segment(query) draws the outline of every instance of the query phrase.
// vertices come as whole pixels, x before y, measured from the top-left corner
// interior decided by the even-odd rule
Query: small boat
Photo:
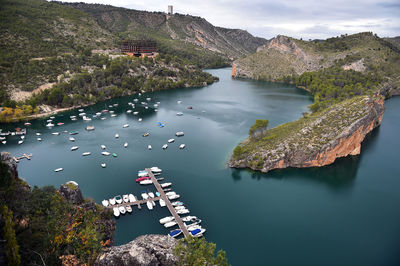
[[[171,188],[166,188],[168,189],[163,189],[164,192],[171,191]]]
[[[58,132],[54,132],[51,134],[56,135],[60,135],[60,133]]]
[[[165,143],[162,147],[162,149],[167,149],[168,145],[166,144]]]
[[[173,194],[175,195],[168,196],[167,195],[168,199],[172,200],[176,199],[180,197],[181,196],[177,194]]]
[[[20,136],[20,137],[23,141],[25,138],[25,136]]]
[[[165,224],[165,223],[173,221],[175,219],[174,216],[168,216],[166,217],[165,217],[159,220],[160,224]]]
[[[118,208],[121,214],[125,214],[126,212],[126,210],[124,206],[121,206]]]
[[[175,221],[170,221],[172,222],[168,222],[164,224],[164,227],[168,228],[173,226],[177,224],[177,222]]]
[[[176,206],[175,209],[176,211],[185,209],[185,207],[183,206]]]
[[[102,144],[101,146],[101,150],[102,148],[103,150],[106,149],[106,146]]]
[[[86,152],[82,153],[82,156],[87,156],[91,154],[91,152]]]
[[[146,192],[142,192],[142,194],[141,195],[144,200],[147,200],[149,197],[147,193]]]
[[[199,237],[203,236],[203,235],[206,230],[207,229],[202,228],[201,229],[197,229],[193,231],[190,231],[191,234],[195,237]],[[196,231],[199,230],[200,230],[200,232]]]
[[[133,111],[133,115],[138,115],[139,112],[135,111],[134,113]]]
[[[75,118],[71,118],[72,121],[77,121],[77,120],[76,116]]]
[[[54,127],[54,124],[50,123],[46,124],[46,127]]]
[[[162,128],[165,126],[163,123],[159,122],[157,122],[157,125]]]
[[[138,177],[141,177],[148,176],[148,174],[145,170],[144,172],[138,172]]]
[[[153,204],[149,201],[147,201],[146,204],[149,210],[152,210],[153,208]]]
[[[150,98],[146,98],[147,101],[150,101],[152,99]]]
[[[118,104],[117,103],[112,105],[115,107],[118,107]]]
[[[120,215],[120,213],[119,208],[115,207],[113,209],[113,213],[115,217],[119,217]]]
[[[153,192],[148,192],[148,195],[152,198],[156,197],[155,196]]]
[[[193,109],[193,107],[192,106],[188,106],[187,109]]]
[[[73,118],[77,118],[75,117],[77,116],[73,115],[69,117],[72,119]]]
[[[80,109],[77,111],[81,112],[84,112],[84,109]]]
[[[141,122],[142,120],[142,118],[140,118],[139,117],[138,122]]]
[[[179,149],[184,149],[185,148],[185,144],[181,144],[179,147]]]
[[[86,126],[86,128],[84,128],[88,131],[92,131],[96,129],[95,128],[94,126]]]
[[[130,194],[128,195],[129,199],[129,202],[135,202],[136,201],[136,197],[132,194]]]
[[[137,102],[138,102],[138,98],[137,100],[136,98],[132,101]]]
[[[177,103],[180,104],[183,102],[180,100],[178,100]]]
[[[42,141],[42,139],[41,138],[37,138],[37,141]]]
[[[185,216],[187,217],[182,217],[182,221],[187,222],[193,221],[197,219],[197,217],[195,216]]]
[[[38,132],[37,134],[36,132],[36,136],[41,136],[42,134]]]
[[[164,200],[162,199],[159,200],[160,207],[162,207],[166,206],[166,204]]]
[[[171,191],[166,193],[165,192],[166,196],[168,196],[175,195],[176,193],[177,192]]]
[[[71,147],[71,151],[74,151],[78,149],[80,147],[76,146],[72,146],[74,147]]]
[[[124,144],[125,149],[126,148],[128,147],[128,143],[126,141]]]
[[[46,122],[50,123],[54,120],[50,119],[46,121]]]
[[[32,124],[28,122],[27,122],[23,124],[26,126],[30,126]]]
[[[106,207],[109,205],[109,201],[107,200],[103,200],[102,203],[103,206]]]
[[[183,210],[179,210],[178,209],[177,214],[188,214],[189,212],[189,210],[187,209],[181,209]]]
[[[106,120],[106,117],[102,117],[101,120]]]
[[[104,151],[106,152],[101,152],[101,154],[105,156],[109,156],[111,153]]]
[[[111,117],[116,117],[118,115],[114,114],[111,114]]]
[[[96,116],[101,116],[102,113],[100,112],[96,112]]]
[[[19,140],[21,141],[18,141],[18,143],[20,146],[23,142],[23,140]]]
[[[120,202],[121,204],[123,200],[121,196],[119,195],[117,196],[115,196],[116,203],[120,204]]]
[[[129,198],[128,194],[124,194],[123,197],[123,201],[125,202],[129,202]]]
[[[58,168],[53,171],[57,172],[63,171],[63,168]]]
[[[119,134],[115,134],[115,138],[119,138]]]
[[[87,115],[86,114],[86,113],[82,112],[78,114],[80,116],[82,117]]]
[[[161,195],[158,191],[154,193],[156,194],[155,195],[158,197],[162,196]]]
[[[184,115],[183,114],[182,112],[179,112],[175,115],[180,116]]]
[[[155,112],[158,112],[158,109],[154,109]]]
[[[145,137],[149,136],[149,133],[147,132],[143,134],[143,137]]]
[[[155,180],[160,181],[164,180],[164,177],[162,177],[158,178]]]
[[[150,168],[151,172],[156,173],[161,173],[162,171],[163,170],[155,166],[154,166]]]
[[[73,142],[75,141],[75,138],[73,137],[69,137],[69,140]]]
[[[68,134],[72,135],[76,135],[80,133],[77,131],[73,131]]]
[[[61,126],[65,124],[62,122],[57,123],[58,126]]]
[[[125,124],[124,123],[123,128],[128,128],[129,126],[129,124]]]
[[[127,212],[132,213],[132,207],[129,205],[128,205],[125,207]]]
[[[51,119],[55,119],[55,117],[54,116],[50,116]]]
[[[152,146],[150,145],[148,145],[148,150],[152,150]]]
[[[172,230],[169,234],[168,232],[168,236],[172,237],[176,238],[175,237],[179,236],[182,232],[182,230],[180,229],[175,229],[177,230]]]
[[[90,121],[93,120],[89,117],[83,116],[83,120],[86,121]]]
[[[179,201],[174,202],[170,203],[173,205],[171,206],[183,206],[184,203]]]
[[[148,176],[142,176],[144,177],[140,177],[136,179],[136,182],[138,182],[149,179],[151,178]]]
[[[128,110],[125,112],[129,113],[132,113],[132,110]]]
[[[111,198],[110,200],[109,198],[109,202],[111,205],[115,205],[116,203],[116,202],[115,198]]]
[[[143,185],[147,185],[152,184],[152,180],[151,179],[147,179],[147,180],[140,181],[139,184]]]
[[[169,138],[168,143],[173,143],[175,141],[172,137],[172,139],[170,139]]]
[[[176,132],[176,134],[175,134],[177,137],[184,136],[184,132]]]
[[[112,154],[113,157],[117,157],[117,154],[115,153]]]
[[[106,163],[101,163],[101,167],[104,168],[106,168]]]
[[[173,185],[172,184],[171,182],[165,182],[167,183],[162,183],[159,185],[163,188]]]

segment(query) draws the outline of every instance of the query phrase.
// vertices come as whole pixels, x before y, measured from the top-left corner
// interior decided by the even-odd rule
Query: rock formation
[[[109,266],[116,265],[120,266],[151,265],[175,265],[177,262],[177,257],[172,253],[177,242],[176,240],[164,235],[143,235],[128,243],[120,246],[114,246],[109,248],[99,255],[95,263],[98,266]]]
[[[9,152],[1,152],[0,157],[0,161],[8,165],[9,171],[14,178],[18,178],[18,175],[17,164],[13,159],[13,158]]]

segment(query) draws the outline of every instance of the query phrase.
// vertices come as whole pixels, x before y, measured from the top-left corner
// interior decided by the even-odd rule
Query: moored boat
[[[168,199],[172,200],[176,199],[180,197],[181,196],[177,194],[173,194],[175,195],[168,196],[167,195]]]
[[[132,211],[132,207],[129,205],[128,205],[125,207],[127,212],[131,213]]]
[[[129,124],[125,124],[124,123],[123,128],[128,128],[129,126]]]
[[[148,145],[148,150],[152,150],[152,146],[150,145]]]
[[[121,196],[120,195],[116,195],[118,196],[115,196],[116,203],[120,204],[121,202],[122,204],[122,200],[123,200]]]
[[[51,134],[56,135],[60,135],[60,133],[58,132],[54,132]]]
[[[100,153],[105,156],[109,156],[111,153],[105,151],[103,152]]]
[[[106,149],[106,146],[102,144],[101,146],[101,150],[102,148],[103,150]]]
[[[168,228],[173,226],[177,224],[177,222],[175,221],[171,221],[166,223],[165,222],[164,227]]]
[[[143,185],[147,185],[152,184],[152,180],[151,179],[147,179],[147,180],[140,181],[139,184]]]
[[[129,202],[135,202],[136,201],[136,197],[132,194],[130,194],[128,195],[129,199]]]
[[[168,236],[172,237],[176,238],[175,237],[179,236],[182,232],[182,230],[180,229],[174,229],[176,230],[172,230],[169,234],[168,232]]]
[[[126,148],[128,147],[128,143],[126,141],[124,144],[125,149]]]
[[[159,185],[163,188],[173,185],[172,184],[171,182],[165,182],[167,183],[162,183]]]
[[[146,204],[149,210],[152,210],[153,208],[153,204],[149,201],[147,201]]]
[[[126,210],[124,206],[121,206],[118,208],[121,214],[125,214],[126,212]]]
[[[75,140],[75,138],[73,137],[69,137],[69,141],[70,141],[74,142]]]
[[[177,137],[184,136],[184,132],[180,131],[182,132],[176,132],[175,134]]]
[[[118,155],[115,153],[112,154],[113,157],[117,157]]]
[[[179,149],[184,149],[186,145],[185,144],[181,144],[179,147]]]
[[[129,198],[128,194],[124,194],[123,197],[123,201],[125,202],[129,202]]]
[[[113,209],[113,213],[115,217],[119,217],[120,215],[120,213],[119,208],[115,207]]]
[[[116,202],[115,198],[110,198],[109,201],[110,205],[115,205],[116,203]]]
[[[149,136],[149,133],[147,132],[143,134],[143,137],[145,137]]]
[[[63,168],[58,168],[53,171],[57,172],[63,171]]]
[[[162,207],[166,206],[166,202],[162,199],[159,200],[160,207]]]
[[[187,209],[183,209],[181,210],[177,210],[177,214],[188,214],[190,211]]]
[[[103,200],[102,203],[103,206],[106,207],[109,205],[109,201],[107,200]]]
[[[115,138],[119,138],[119,134],[115,134]]]
[[[197,219],[197,217],[195,216],[184,216],[186,217],[182,217],[182,221],[187,222],[192,221]]]
[[[168,145],[166,144],[165,143],[162,147],[162,149],[165,149],[163,150],[167,149]]]
[[[101,167],[104,168],[106,168],[106,163],[101,163]]]
[[[74,147],[71,147],[71,151],[74,151],[78,149],[80,147],[76,146],[72,146]]]
[[[141,195],[144,200],[147,200],[149,197],[147,193],[146,192],[142,192]]]
[[[151,178],[148,176],[142,176],[144,177],[140,177],[136,179],[136,183],[137,182],[143,181],[149,179]]]
[[[159,221],[161,224],[165,224],[165,223],[173,221],[175,219],[174,216],[169,216],[165,217],[159,220]]]
[[[91,152],[86,152],[82,153],[82,156],[87,156],[91,154]]]

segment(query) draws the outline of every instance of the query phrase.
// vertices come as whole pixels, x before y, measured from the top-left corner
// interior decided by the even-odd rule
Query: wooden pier
[[[119,204],[111,205],[110,205],[105,208],[109,208],[111,209],[115,207],[126,206],[131,205],[137,205],[140,210],[142,204],[146,205],[148,201],[154,201],[154,202],[158,201],[162,198],[164,200],[170,212],[175,219],[175,220],[179,227],[182,231],[185,237],[191,236],[190,235],[190,234],[186,227],[181,218],[177,213],[175,209],[172,205],[169,199],[166,195],[163,189],[154,175],[149,168],[144,169],[146,170],[158,192],[161,193],[159,197],[150,198],[146,200],[137,200],[134,202],[123,202]]]
[[[13,157],[14,161],[17,163],[20,161],[18,160],[25,159],[30,160],[32,156],[32,154],[28,154],[30,155],[24,153],[23,156],[17,157]]]

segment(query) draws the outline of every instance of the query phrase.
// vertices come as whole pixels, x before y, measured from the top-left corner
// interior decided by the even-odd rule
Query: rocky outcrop
[[[337,158],[352,155],[360,154],[362,142],[367,134],[380,125],[384,112],[384,101],[382,97],[378,98],[371,98],[366,96],[345,101],[335,105],[320,113],[311,115],[310,117],[291,122],[273,129],[267,130],[265,134],[257,139],[247,139],[241,146],[244,152],[232,158],[229,165],[236,168],[249,168],[266,172],[274,169],[292,167],[302,168],[305,167],[318,167],[332,164]]]
[[[114,246],[109,248],[99,255],[94,265],[103,266],[109,266],[116,265],[120,266],[151,265],[175,265],[177,262],[177,257],[172,253],[177,242],[176,240],[164,235],[143,235],[128,243],[120,246]]]
[[[15,161],[9,152],[1,152],[0,157],[0,161],[8,165],[9,171],[12,177],[17,179],[18,177],[17,163]]]
[[[61,185],[59,191],[66,199],[74,204],[80,205],[83,201],[83,197],[80,189],[77,183],[72,181],[70,181],[66,183]]]

